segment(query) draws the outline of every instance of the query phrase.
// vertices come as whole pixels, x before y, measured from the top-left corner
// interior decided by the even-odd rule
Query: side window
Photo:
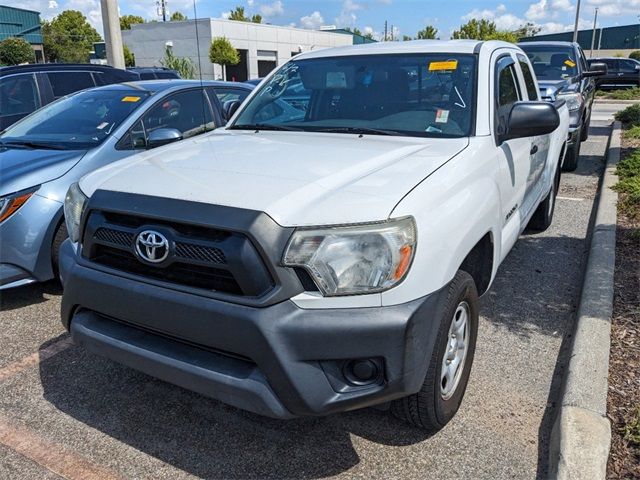
[[[25,75],[18,75],[5,78],[0,78],[0,116],[6,116],[31,113],[37,109],[40,105],[37,89],[33,73]]]
[[[529,64],[524,56],[520,54],[517,54],[519,62],[523,75],[528,95],[529,100],[535,101],[539,99],[538,92]]]
[[[501,135],[506,132],[509,116],[513,105],[521,99],[521,94],[519,90],[515,68],[515,64],[510,56],[499,60],[497,64],[496,77],[496,120],[495,127],[497,135]]]
[[[579,46],[577,50],[578,54],[578,60],[581,66],[581,69],[584,73],[584,71],[588,71],[589,69],[587,65],[583,50],[582,50]]]
[[[604,62],[607,66],[609,70],[618,70],[618,61],[613,59],[605,59]]]
[[[144,72],[144,71],[139,73],[141,81],[142,80],[152,80],[156,79],[156,78],[153,72]]]
[[[246,99],[250,92],[250,91],[241,89],[233,88],[225,88],[215,87],[208,90],[210,94],[213,92],[217,97],[222,106],[226,101],[238,101],[242,102]]]
[[[50,72],[48,76],[53,92],[54,98],[58,98],[83,89],[96,86],[90,72]]]
[[[640,66],[640,64],[636,63],[631,60],[627,60],[621,59],[619,61],[621,71],[627,73],[632,73],[638,70],[638,66]]]
[[[215,126],[209,104],[204,93],[201,89],[194,89],[170,95],[150,109],[142,119],[146,135],[159,128],[174,128],[178,130],[187,138],[212,130]]]

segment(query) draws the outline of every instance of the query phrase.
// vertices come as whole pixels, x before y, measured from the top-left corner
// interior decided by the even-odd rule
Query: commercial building
[[[621,56],[620,55],[627,57],[633,51],[640,50],[640,23],[631,25],[600,28],[596,29],[593,57]],[[571,42],[573,39],[573,31],[554,34],[539,35],[522,39],[521,41],[567,41]],[[588,57],[590,56],[593,34],[593,29],[583,30],[578,32],[578,41]]]
[[[12,37],[22,38],[31,44],[34,49],[37,62],[43,62],[44,57],[43,52],[43,40],[39,12],[38,12],[4,5],[0,5],[0,41]]]
[[[226,70],[228,80],[242,81],[265,76],[274,68],[300,52],[315,49],[350,45],[354,43],[353,36],[342,33],[319,31],[264,24],[208,18],[204,19],[168,22],[152,22],[133,25],[131,29],[122,31],[123,41],[135,56],[136,66],[158,66],[168,46],[176,56],[190,58],[197,68],[201,69],[203,79],[222,79],[222,67],[211,63],[209,59],[209,46],[215,37],[226,37],[239,52],[241,61],[235,66],[228,66]]]

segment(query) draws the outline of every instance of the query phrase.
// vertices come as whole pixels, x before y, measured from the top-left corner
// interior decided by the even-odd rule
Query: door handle
[[[537,145],[533,145],[530,151],[530,154],[533,155],[537,153],[538,151],[538,147]]]

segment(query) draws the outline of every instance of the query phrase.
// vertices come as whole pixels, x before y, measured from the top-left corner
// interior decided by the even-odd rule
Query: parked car
[[[73,92],[92,87],[129,81],[139,80],[138,74],[102,65],[86,64],[31,64],[15,66],[0,67],[0,131],[4,130],[14,123],[37,109]]]
[[[138,74],[140,80],[167,79],[180,79],[181,77],[179,73],[175,70],[164,67],[130,67],[126,70]]]
[[[588,139],[593,100],[595,96],[596,85],[593,78],[603,74],[607,68],[601,64],[594,65],[594,70],[590,70],[581,47],[577,43],[565,42],[543,41],[539,42],[523,42],[518,45],[525,51],[531,62],[540,87],[542,99],[554,102],[558,98],[566,101],[570,110],[571,118],[569,147],[564,165],[564,170],[573,171],[578,167],[581,143]]]
[[[91,350],[157,377],[254,412],[278,418],[327,414],[389,402],[395,415],[430,431],[443,427],[456,413],[465,391],[474,354],[478,324],[478,296],[488,291],[497,269],[526,226],[542,231],[551,224],[569,126],[567,103],[542,103],[527,55],[515,45],[503,42],[454,41],[378,42],[302,53],[279,68],[247,99],[226,127],[206,135],[148,152],[91,173],[69,188],[64,207],[70,238],[62,247],[61,271],[63,282],[62,321],[75,340]],[[292,87],[299,107],[284,117],[277,105]],[[300,104],[300,83],[308,98]]]
[[[92,170],[144,150],[185,138],[191,138],[226,123],[218,97],[227,91],[229,84],[222,82],[203,82],[204,92],[199,81],[176,80],[162,81],[157,80],[126,83],[95,88],[73,94],[43,108],[10,127],[0,137],[0,269],[0,290],[33,282],[51,279],[57,269],[59,247],[67,235],[63,220],[63,201],[70,184]],[[250,86],[232,86],[248,95]]]
[[[596,84],[598,88],[605,89],[609,89],[633,87],[640,87],[640,61],[634,59],[616,58],[594,58],[587,61],[590,67],[595,64],[605,64],[607,67],[607,73],[601,76],[596,78]]]

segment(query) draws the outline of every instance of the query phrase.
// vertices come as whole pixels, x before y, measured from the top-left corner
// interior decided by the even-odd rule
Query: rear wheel
[[[555,177],[550,191],[546,198],[540,203],[529,223],[528,228],[537,232],[541,232],[548,229],[552,222],[555,208],[557,192],[558,192],[560,180],[560,171],[558,170]]]
[[[578,165],[579,158],[580,154],[581,143],[577,141],[577,143],[568,148],[562,168],[565,171],[575,171]]]
[[[430,359],[428,369],[421,389],[415,394],[392,402],[391,411],[397,417],[417,427],[433,432],[441,429],[451,420],[459,408],[467,386],[475,350],[478,325],[478,294],[474,280],[469,274],[459,270],[450,284],[443,318],[439,319],[440,324],[434,350]]]

